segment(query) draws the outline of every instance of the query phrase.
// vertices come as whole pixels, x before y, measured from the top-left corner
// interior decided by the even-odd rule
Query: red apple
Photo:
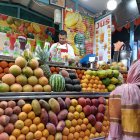
[[[97,108],[99,104],[99,103],[98,99],[92,99],[92,105],[96,106]]]
[[[78,99],[78,104],[82,106],[83,108],[86,104],[86,102],[85,98],[82,97]]]
[[[91,114],[91,115],[88,116],[88,119],[92,126],[94,126],[96,124],[96,120],[95,116]]]
[[[90,98],[86,98],[86,105],[92,105]]]
[[[95,106],[91,106],[91,114],[96,115],[98,111],[97,112],[97,107]]]
[[[86,105],[83,109],[84,112],[86,116],[89,116],[91,113],[91,107],[88,105]]]
[[[102,104],[106,105],[106,101],[104,97],[99,97],[98,100],[100,104]]]
[[[97,113],[96,116],[96,120],[102,122],[104,118],[104,115],[101,113]]]
[[[98,111],[99,113],[103,113],[104,115],[105,111],[105,106],[102,104],[101,103],[98,107]]]
[[[94,126],[97,132],[100,133],[101,133],[102,129],[102,123],[100,122],[96,122],[95,126]]]

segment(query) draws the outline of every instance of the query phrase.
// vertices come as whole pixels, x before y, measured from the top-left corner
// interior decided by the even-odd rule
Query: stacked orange
[[[58,74],[60,69],[61,68],[57,67],[52,66],[51,68],[50,66],[50,70],[52,74]]]
[[[86,70],[83,70],[77,69],[76,72],[79,79],[81,80],[83,75],[84,75],[85,71]]]
[[[82,91],[87,92],[108,92],[108,91],[105,86],[102,82],[98,76],[90,75],[85,72],[83,76],[82,77],[81,81]]]

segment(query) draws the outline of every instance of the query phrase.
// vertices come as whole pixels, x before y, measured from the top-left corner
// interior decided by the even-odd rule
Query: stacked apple
[[[65,127],[63,131],[63,139],[66,140],[66,139],[71,140],[73,139],[88,140],[91,138],[99,137],[102,136],[106,136],[108,132],[109,126],[109,120],[108,122],[106,115],[105,117],[106,104],[106,100],[102,97],[101,97],[98,99],[92,99],[86,98],[86,99],[81,97],[78,100],[74,99],[71,100],[71,103],[68,110],[69,111],[68,114],[67,119],[65,122]]]

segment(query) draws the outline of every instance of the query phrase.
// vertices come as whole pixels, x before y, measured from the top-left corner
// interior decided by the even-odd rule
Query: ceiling
[[[53,18],[54,16],[54,9],[58,8],[59,7],[55,7],[51,5],[47,5],[43,3],[38,2],[41,1],[49,1],[47,0],[0,0],[1,1],[8,2],[22,5],[33,10],[38,12],[42,14],[43,15]],[[98,13],[104,11],[102,10],[106,10],[106,4],[108,0],[79,0],[79,6],[80,12],[82,11],[83,13],[83,11],[87,13],[88,13],[89,11],[90,15],[94,15]],[[66,5],[69,7],[75,8],[75,5],[74,1],[77,1],[75,0],[66,0]],[[120,1],[122,0],[117,0],[118,3],[122,2]]]

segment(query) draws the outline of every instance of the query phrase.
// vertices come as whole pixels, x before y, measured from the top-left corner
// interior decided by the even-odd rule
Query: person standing
[[[127,83],[122,85],[118,87],[110,94],[109,103],[109,108],[110,124],[110,128],[108,140],[140,140],[140,60],[138,60],[138,61],[132,64],[128,72]]]
[[[56,62],[63,62],[63,59],[61,58],[66,57],[68,59],[74,59],[75,57],[74,51],[72,47],[72,46],[67,43],[67,32],[65,30],[61,30],[59,33],[58,39],[59,37],[59,42],[52,44],[51,48],[50,49],[50,55],[51,61]]]

